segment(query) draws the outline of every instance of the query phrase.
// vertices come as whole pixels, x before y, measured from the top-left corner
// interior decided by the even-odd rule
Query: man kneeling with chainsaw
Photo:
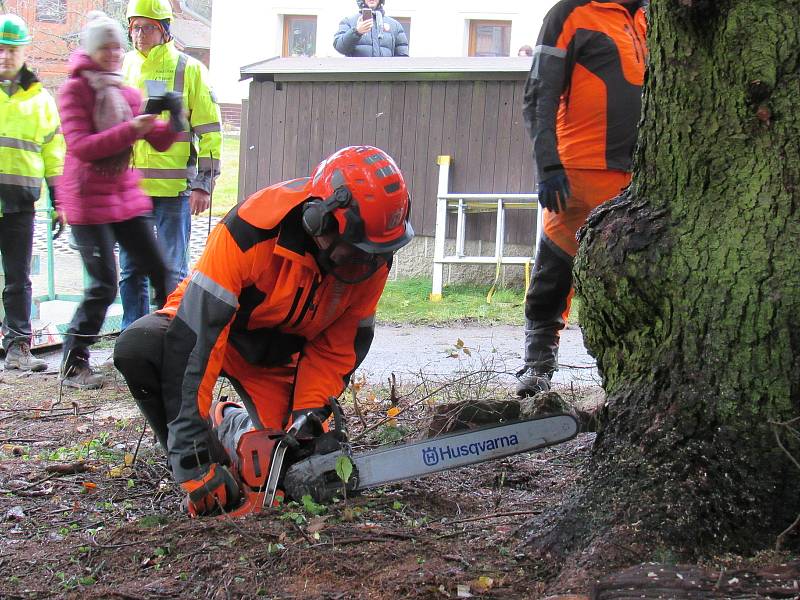
[[[173,475],[187,494],[186,506],[191,517],[235,509],[240,502],[237,445],[244,433],[250,429],[285,431],[290,422],[305,423],[292,432],[292,446],[321,433],[320,423],[330,415],[330,399],[337,397],[368,352],[373,336],[375,310],[390,270],[393,253],[411,240],[410,201],[405,181],[393,159],[376,147],[358,146],[341,149],[318,165],[310,177],[283,182],[261,190],[230,211],[209,237],[206,249],[189,276],[173,292],[162,310],[138,320],[121,334],[114,349],[114,363],[122,373],[138,405],[166,452]],[[220,374],[231,382],[246,410],[222,401],[212,406],[212,393]]]

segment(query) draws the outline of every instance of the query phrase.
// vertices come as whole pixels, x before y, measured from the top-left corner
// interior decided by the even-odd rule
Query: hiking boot
[[[90,365],[88,360],[84,358],[74,357],[69,365],[62,366],[62,370],[60,378],[62,384],[66,386],[84,390],[98,389],[102,387],[104,383],[104,379],[102,375],[94,372]]]
[[[6,351],[5,362],[5,370],[15,369],[19,369],[23,371],[28,371],[39,372],[44,371],[47,367],[46,361],[34,357],[31,353],[29,342],[20,341],[12,343]]]
[[[533,396],[541,392],[546,392],[551,390],[551,384],[552,372],[548,372],[535,369],[534,367],[527,366],[517,374],[518,383],[516,389],[516,394],[520,397]]]

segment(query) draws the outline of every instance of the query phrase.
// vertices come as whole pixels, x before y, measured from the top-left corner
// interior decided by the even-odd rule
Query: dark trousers
[[[167,315],[153,313],[138,319],[121,333],[114,347],[114,364],[122,374],[138,407],[148,422],[165,452],[168,452],[168,424],[177,417],[181,407],[180,391],[164,381],[166,373],[182,372],[180,358],[172,355],[164,350],[169,327],[172,321]],[[209,429],[205,439],[197,440],[197,464],[206,464],[211,462],[228,463],[228,458],[215,433]]]
[[[70,325],[63,344],[64,365],[68,367],[72,358],[88,358],[88,347],[95,341],[104,321],[108,307],[113,303],[117,295],[118,279],[114,250],[116,242],[126,250],[134,262],[136,272],[149,276],[155,288],[157,304],[162,307],[166,299],[165,279],[166,275],[166,266],[157,245],[149,217],[144,216],[120,222],[92,225],[72,225],[72,231],[90,281],[84,292],[84,297],[77,309]]]
[[[551,373],[558,369],[558,350],[561,330],[565,327],[566,315],[569,309],[570,292],[572,287],[572,270],[574,259],[559,248],[544,235],[535,258],[531,282],[525,296],[525,365],[532,367],[538,372]]]
[[[0,252],[5,280],[2,296],[5,317],[2,323],[2,345],[4,350],[17,341],[30,343],[32,333],[30,316],[32,296],[32,285],[30,277],[34,227],[34,212],[5,213],[0,217]]]

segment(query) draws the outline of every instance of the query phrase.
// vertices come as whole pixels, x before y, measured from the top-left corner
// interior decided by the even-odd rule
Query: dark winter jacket
[[[334,38],[334,48],[343,55],[353,57],[376,57],[409,56],[409,44],[407,36],[401,24],[393,18],[384,15],[382,10],[376,10],[374,18],[376,22],[371,30],[363,35],[359,35],[356,29],[356,25],[359,14],[343,19]]]

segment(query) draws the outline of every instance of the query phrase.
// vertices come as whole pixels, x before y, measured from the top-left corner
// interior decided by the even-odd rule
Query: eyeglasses
[[[156,31],[160,31],[160,27],[153,25],[132,25],[130,28],[131,33],[138,33],[148,35],[155,33]]]

